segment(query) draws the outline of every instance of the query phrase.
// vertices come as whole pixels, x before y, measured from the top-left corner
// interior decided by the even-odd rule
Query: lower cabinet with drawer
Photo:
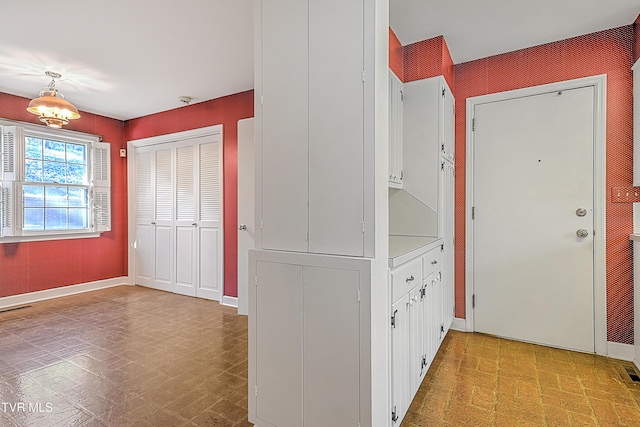
[[[447,313],[453,310],[444,310],[448,304],[444,299],[448,292],[443,289],[441,251],[439,246],[425,254],[391,270],[392,309],[391,314],[391,339],[392,411],[391,426],[399,426],[428,370],[453,319]]]

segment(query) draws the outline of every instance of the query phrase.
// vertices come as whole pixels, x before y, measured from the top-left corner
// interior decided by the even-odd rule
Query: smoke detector
[[[186,96],[180,96],[178,99],[180,102],[186,105],[190,104],[192,99],[193,98]]]

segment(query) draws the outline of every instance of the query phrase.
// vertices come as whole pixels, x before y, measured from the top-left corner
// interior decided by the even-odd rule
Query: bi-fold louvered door
[[[210,299],[219,300],[222,287],[221,154],[219,136],[206,136],[176,142],[136,148],[135,160],[136,164],[136,283],[167,291]]]

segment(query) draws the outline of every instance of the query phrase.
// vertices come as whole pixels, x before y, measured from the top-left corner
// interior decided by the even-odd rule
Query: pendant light
[[[27,107],[27,111],[33,114],[40,116],[40,121],[53,128],[59,128],[68,124],[70,119],[76,119],[80,117],[77,108],[72,104],[64,99],[64,97],[55,87],[55,80],[60,79],[61,74],[46,70],[45,74],[52,79],[48,86],[39,93],[39,97],[32,100]]]

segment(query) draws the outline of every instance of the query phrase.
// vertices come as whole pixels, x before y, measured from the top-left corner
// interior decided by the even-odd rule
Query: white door
[[[152,222],[151,232],[153,236],[153,243],[152,252],[155,278],[151,286],[161,290],[173,291],[173,250],[174,246],[173,229],[173,179],[172,150],[171,144],[164,144],[154,150],[153,172],[154,218]]]
[[[524,341],[588,352],[595,352],[594,327],[593,233],[594,229],[594,87],[590,86],[475,105],[474,159],[473,190],[473,288],[475,296],[474,322],[476,331]]]
[[[248,315],[248,250],[255,247],[255,211],[254,197],[255,177],[254,118],[250,118],[238,121],[237,150],[238,162],[237,166],[238,172],[238,258],[237,266],[238,272],[238,314]]]
[[[153,164],[154,154],[153,147],[141,147],[136,149],[134,174],[135,172],[135,190],[136,200],[135,207],[136,211],[135,218],[135,233],[136,237],[135,244],[135,256],[136,272],[135,283],[146,286],[152,286],[155,279],[155,258],[153,255],[155,245],[154,240],[154,230],[153,226],[155,211],[155,207],[153,187]]]

